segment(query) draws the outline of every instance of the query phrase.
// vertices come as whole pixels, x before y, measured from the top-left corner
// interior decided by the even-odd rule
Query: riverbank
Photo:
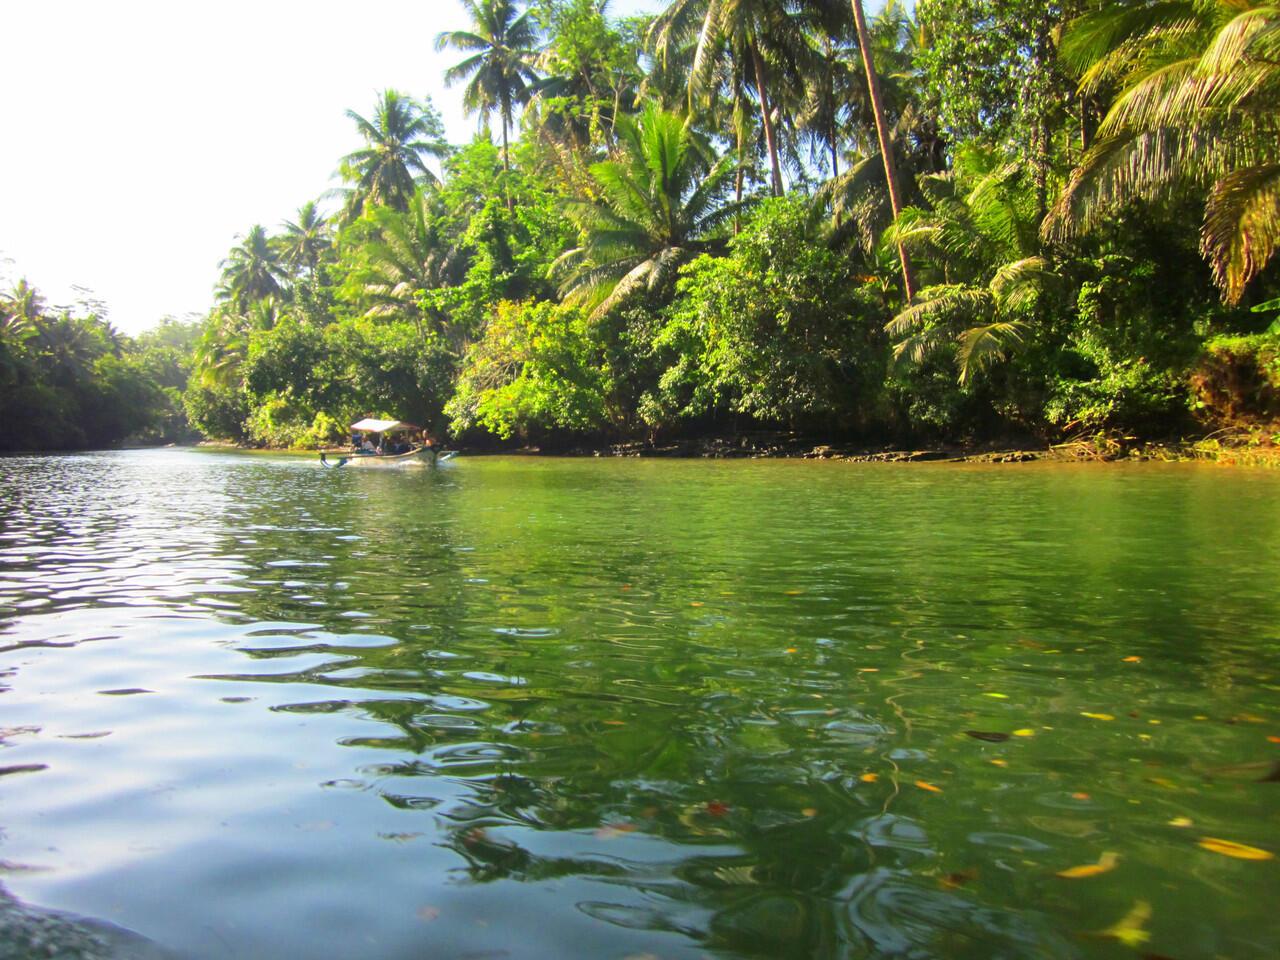
[[[1160,461],[1165,462],[1210,462],[1228,465],[1280,467],[1280,433],[1242,429],[1215,432],[1204,437],[1151,443],[1137,438],[1099,435],[1052,444],[1015,443],[996,441],[978,444],[921,447],[877,447],[855,444],[828,443],[786,433],[754,433],[732,438],[697,438],[664,443],[636,442],[592,446],[503,448],[500,452],[542,455],[697,458],[783,458],[894,463],[923,462],[979,463]]]
[[[833,442],[814,437],[781,432],[756,431],[732,436],[695,437],[668,441],[636,441],[616,443],[553,442],[521,445],[517,443],[449,444],[449,448],[470,456],[496,454],[542,456],[708,459],[780,458],[892,463],[925,462],[977,463],[1161,461],[1165,462],[1207,462],[1227,465],[1280,467],[1280,428],[1239,427],[1219,430],[1201,437],[1169,441],[1145,441],[1138,438],[1102,434],[1071,439],[1057,444],[1005,441],[913,447]],[[208,448],[318,455],[322,451],[298,449],[278,450],[207,439],[197,445]],[[330,455],[346,453],[345,446],[323,450]]]

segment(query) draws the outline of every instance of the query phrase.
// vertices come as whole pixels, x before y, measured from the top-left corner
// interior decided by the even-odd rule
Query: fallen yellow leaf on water
[[[1221,839],[1208,837],[1202,837],[1197,841],[1202,848],[1224,855],[1240,859],[1257,860],[1269,860],[1274,858],[1274,854],[1265,850]]]
[[[1147,778],[1150,782],[1170,790],[1177,790],[1178,786],[1174,782],[1167,778],[1159,777],[1152,777]]]
[[[1001,767],[1007,766],[1007,762],[1003,760],[996,759],[989,761],[993,764],[999,766],[1003,766]]]
[[[1013,732],[1013,735],[1023,737],[1033,736],[1036,732],[1030,728],[1022,728]]]
[[[1170,826],[1182,828],[1193,826],[1193,822],[1189,817],[1181,816],[1168,821],[1168,825]]]
[[[864,782],[876,782],[880,776],[875,773],[865,773],[861,775],[860,780]]]
[[[1091,934],[1100,938],[1117,940],[1132,948],[1136,948],[1150,939],[1150,934],[1141,927],[1150,919],[1152,911],[1149,902],[1139,899],[1126,915],[1114,925]]]
[[[626,721],[624,721],[613,719],[607,719],[601,722],[607,725],[626,725]]]
[[[879,672],[879,668],[860,668],[858,672],[862,673],[871,672]]]
[[[1123,662],[1140,662],[1142,658],[1138,656],[1132,656],[1123,658]]]
[[[805,808],[800,812],[806,817],[811,818],[817,816],[818,810],[815,808],[809,807],[811,808]]]
[[[928,791],[940,793],[944,791],[940,790],[942,789],[923,781],[915,781],[913,784],[920,788]]]
[[[1005,694],[994,692],[989,692],[984,694],[986,696],[996,698],[1006,699],[1009,697]]]
[[[798,595],[802,595],[805,591],[798,589],[792,589],[784,591],[785,595],[794,596]]]
[[[1082,712],[1081,715],[1090,718],[1109,721],[1114,720],[1114,716],[1109,714],[1102,713]]]
[[[1106,851],[1101,856],[1096,864],[1088,864],[1074,867],[1057,872],[1056,876],[1073,879],[1094,876],[1112,870],[1118,862],[1118,855],[1111,851]]]

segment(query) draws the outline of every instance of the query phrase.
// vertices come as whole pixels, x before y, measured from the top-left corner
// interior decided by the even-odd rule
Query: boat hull
[[[367,469],[374,468],[415,466],[434,466],[438,462],[449,458],[451,454],[442,455],[432,448],[420,447],[407,453],[390,455],[366,454],[344,455],[333,460],[324,454],[320,455],[322,464],[332,467],[342,467]]]

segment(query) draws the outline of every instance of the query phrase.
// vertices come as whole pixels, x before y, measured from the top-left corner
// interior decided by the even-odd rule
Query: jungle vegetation
[[[1,303],[0,384],[6,409],[45,419],[69,444],[135,435],[172,436],[177,403],[202,434],[258,445],[317,446],[343,438],[343,426],[364,415],[400,416],[467,439],[541,443],[649,439],[771,429],[875,443],[922,443],[1111,432],[1157,438],[1280,418],[1280,7],[1260,0],[926,0],[863,11],[861,0],[675,0],[655,18],[611,19],[605,0],[463,0],[473,27],[434,38],[459,58],[445,76],[483,127],[470,144],[450,144],[431,100],[387,89],[369,109],[351,110],[353,151],[336,160],[335,189],[273,229],[251,224],[226,258],[210,313],[194,329],[172,324],[127,345],[92,317],[48,316],[16,289]],[[119,407],[119,423],[92,419]]]

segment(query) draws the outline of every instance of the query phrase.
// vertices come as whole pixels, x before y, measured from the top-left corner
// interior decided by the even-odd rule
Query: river
[[[462,458],[436,469],[325,471],[311,458],[173,449],[0,459],[0,881],[23,901],[111,921],[191,958],[631,958],[1215,958],[1273,960],[1280,951],[1280,771],[1280,473],[1188,465],[858,465],[828,462]]]

